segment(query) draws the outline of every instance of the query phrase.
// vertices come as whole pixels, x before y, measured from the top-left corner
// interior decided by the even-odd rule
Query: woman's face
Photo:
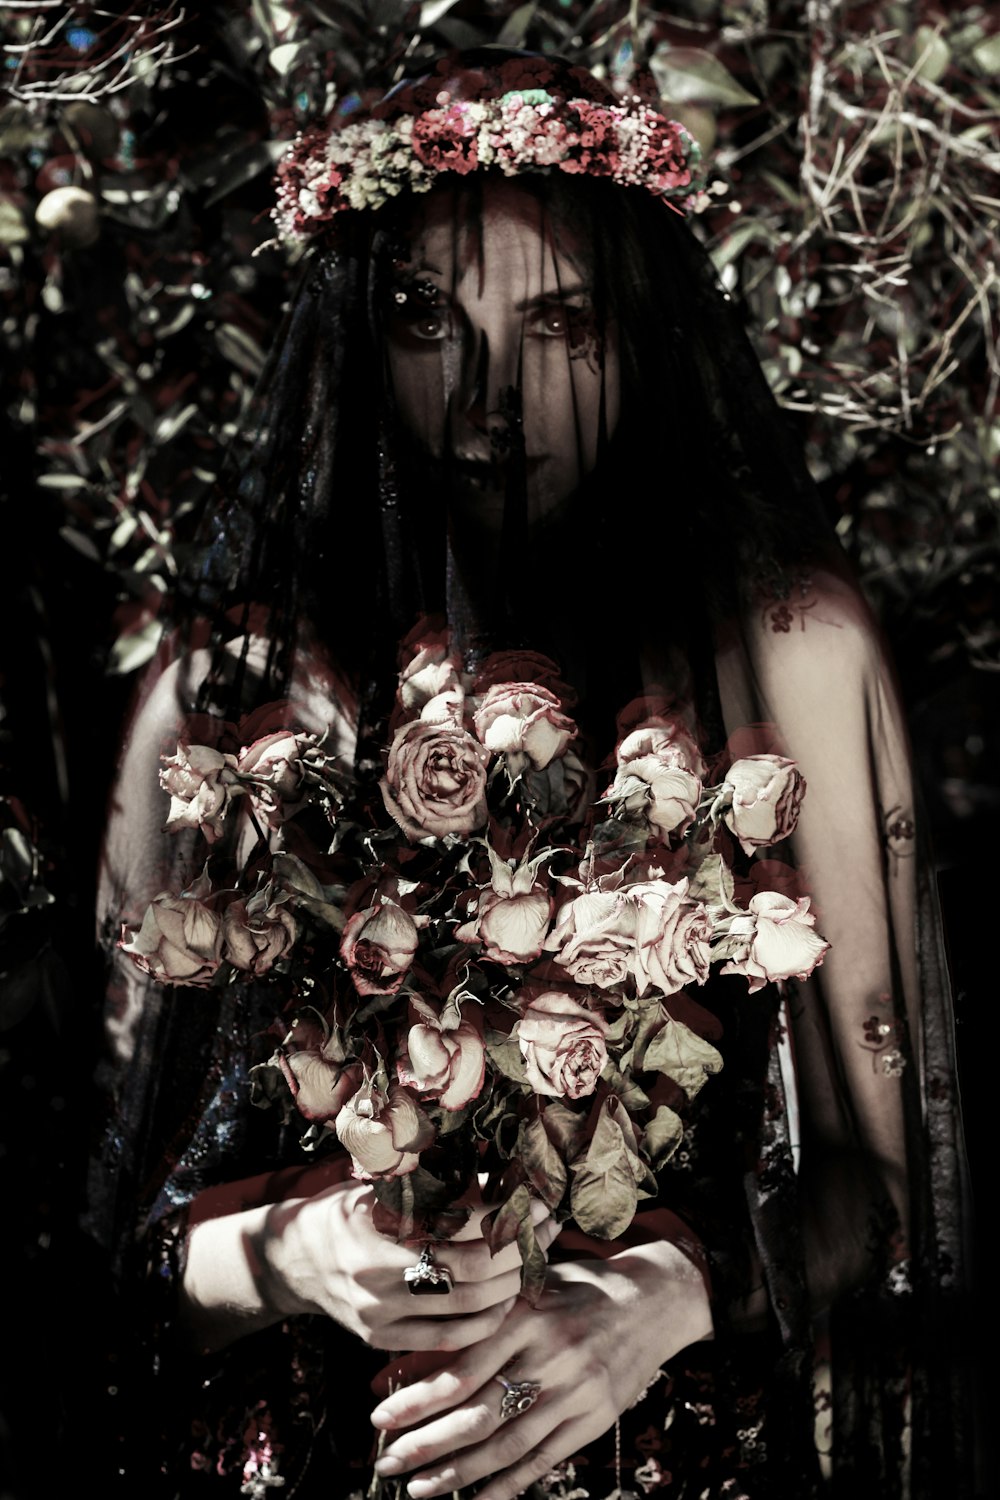
[[[600,439],[612,435],[620,412],[619,368],[613,327],[596,325],[592,269],[580,241],[537,198],[512,182],[485,180],[480,211],[472,223],[464,222],[461,190],[439,190],[418,201],[399,258],[393,262],[385,313],[389,372],[401,421],[420,449],[447,465],[453,506],[476,522],[476,529],[498,535],[503,516],[508,462],[512,452],[512,415],[520,394],[529,519],[553,515],[596,464]]]

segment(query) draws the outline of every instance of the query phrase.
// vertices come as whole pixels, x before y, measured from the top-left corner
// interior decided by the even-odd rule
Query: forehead
[[[443,278],[481,296],[495,285],[555,287],[587,276],[589,262],[582,236],[555,204],[513,182],[488,178],[477,183],[476,193],[457,187],[442,187],[415,201],[414,210],[404,230],[403,238],[409,262],[438,273]]]

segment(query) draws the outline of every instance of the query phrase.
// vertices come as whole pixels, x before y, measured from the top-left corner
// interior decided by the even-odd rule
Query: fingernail
[[[401,1460],[394,1456],[384,1455],[376,1460],[374,1467],[376,1472],[381,1476],[391,1476],[401,1472],[404,1466]]]
[[[438,1481],[431,1479],[418,1479],[410,1482],[407,1486],[408,1493],[416,1500],[420,1500],[420,1497],[430,1494],[436,1487]]]
[[[370,1418],[372,1426],[390,1428],[393,1424],[392,1413],[380,1405],[372,1411]]]

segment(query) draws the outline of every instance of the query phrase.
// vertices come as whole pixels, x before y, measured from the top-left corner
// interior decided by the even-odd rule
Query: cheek
[[[412,351],[390,347],[388,357],[389,376],[401,424],[435,457],[441,456],[445,421],[445,401],[442,362],[436,351]]]
[[[587,472],[596,464],[602,413],[608,438],[614,433],[620,414],[620,379],[617,355],[612,349],[606,352],[602,365],[595,351],[570,354],[562,344],[544,345],[523,365],[525,441],[529,456],[544,454],[559,464]]]

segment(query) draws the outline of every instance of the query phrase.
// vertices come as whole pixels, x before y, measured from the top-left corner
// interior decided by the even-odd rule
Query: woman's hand
[[[334,1181],[319,1169],[290,1179],[293,1189],[278,1201],[249,1209],[200,1218],[191,1232],[182,1289],[182,1315],[191,1336],[202,1349],[220,1348],[242,1334],[301,1313],[331,1316],[375,1349],[457,1351],[494,1334],[514,1304],[520,1285],[520,1256],[515,1244],[492,1258],[479,1230],[483,1209],[475,1210],[459,1237],[435,1248],[435,1260],[450,1271],[455,1285],[448,1295],[413,1296],[404,1280],[404,1271],[417,1262],[420,1243],[399,1244],[374,1228],[375,1193],[368,1183]],[[558,1228],[541,1203],[536,1210],[536,1233],[544,1250],[555,1237]]]
[[[372,1424],[388,1431],[390,1439],[375,1468],[387,1478],[418,1470],[407,1491],[419,1500],[457,1490],[490,1477],[478,1500],[508,1500],[609,1428],[621,1412],[638,1397],[663,1361],[712,1332],[708,1296],[700,1271],[673,1245],[659,1242],[624,1251],[607,1260],[565,1263],[549,1269],[545,1292],[535,1309],[520,1299],[497,1334],[464,1350],[439,1370],[394,1393],[373,1411]],[[501,1372],[509,1382],[537,1381],[542,1388],[536,1403],[526,1412],[501,1423],[502,1385],[494,1378]],[[408,1375],[419,1361],[395,1363],[392,1375]]]

